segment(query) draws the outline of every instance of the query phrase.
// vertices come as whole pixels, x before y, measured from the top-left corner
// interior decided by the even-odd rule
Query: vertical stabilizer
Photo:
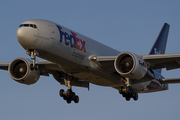
[[[149,55],[156,54],[164,54],[165,52],[167,40],[169,31],[170,25],[166,23],[165,22],[155,42],[152,48],[151,49],[150,53],[149,54]],[[161,73],[161,69],[157,69],[156,71],[160,73]]]

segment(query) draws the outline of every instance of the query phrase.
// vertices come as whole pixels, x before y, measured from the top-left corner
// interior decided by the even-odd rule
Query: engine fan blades
[[[120,70],[124,73],[127,73],[128,72],[132,69],[133,65],[133,59],[129,56],[124,56],[120,61],[119,68],[120,66]]]
[[[27,67],[25,63],[23,62],[17,62],[14,67],[13,70],[13,75],[17,78],[21,78],[25,75],[27,71]]]

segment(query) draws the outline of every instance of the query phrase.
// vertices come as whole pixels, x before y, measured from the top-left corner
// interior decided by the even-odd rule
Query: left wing
[[[146,64],[147,62],[151,68],[154,69],[166,68],[168,70],[177,69],[175,68],[180,68],[180,54],[157,54],[155,55],[146,55],[140,56],[145,62],[146,60]]]
[[[180,68],[180,54],[158,54],[154,55],[141,55],[140,57],[148,64],[150,68],[155,69],[166,68],[168,70],[177,69],[175,68]],[[108,72],[115,72],[114,66],[114,62],[117,56],[94,56],[89,58],[96,63],[96,65],[102,69]]]

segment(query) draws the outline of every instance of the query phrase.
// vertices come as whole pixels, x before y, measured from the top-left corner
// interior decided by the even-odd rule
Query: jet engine
[[[141,57],[133,53],[127,52],[122,52],[124,53],[120,53],[115,60],[114,63],[115,70],[122,76],[125,77],[132,79],[140,79],[145,76],[145,75],[147,72],[147,65]]]
[[[30,67],[32,65],[32,61],[28,59],[20,58],[16,58],[18,59],[13,60],[10,64],[8,68],[8,71],[11,78],[16,81],[20,83],[28,85],[36,83],[39,80],[40,76],[40,71],[38,70],[31,70]]]

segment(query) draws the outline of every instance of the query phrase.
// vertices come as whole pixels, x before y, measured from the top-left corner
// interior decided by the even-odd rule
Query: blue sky
[[[149,1],[145,0],[128,1],[116,0],[93,0],[89,1],[85,0],[61,0],[57,1],[53,0],[45,0],[41,1],[33,0],[10,0],[8,1],[2,1],[0,5],[0,27],[1,25],[0,33],[1,39],[0,50],[1,62],[9,62],[18,57],[30,58],[29,57],[17,41],[16,33],[18,26],[24,21],[32,19],[44,19],[52,21],[71,29],[116,49],[122,52],[125,51],[133,52],[140,55],[148,54],[164,22],[170,23],[170,29],[167,46],[166,53],[180,53],[180,17],[179,13],[180,9],[180,2],[173,0],[153,0]],[[139,100],[127,102],[115,89],[93,85],[90,85],[90,92],[86,89],[82,88],[73,87],[73,90],[80,96],[80,101],[77,105],[73,103],[69,105],[59,97],[59,90],[67,88],[58,84],[52,76],[48,77],[41,77],[37,83],[29,86],[17,83],[10,78],[8,72],[0,70],[0,74],[1,78],[0,83],[0,120],[7,120],[15,119],[24,120],[22,119],[31,120],[56,120],[63,119],[61,120],[80,119],[91,120],[130,119],[146,120],[159,119],[167,120],[171,119],[175,120],[180,118],[179,112],[180,110],[180,93],[180,84],[174,84],[169,86],[170,90],[162,92],[143,94],[139,94]],[[180,78],[180,69],[169,71],[163,70],[164,77],[169,78]]]

